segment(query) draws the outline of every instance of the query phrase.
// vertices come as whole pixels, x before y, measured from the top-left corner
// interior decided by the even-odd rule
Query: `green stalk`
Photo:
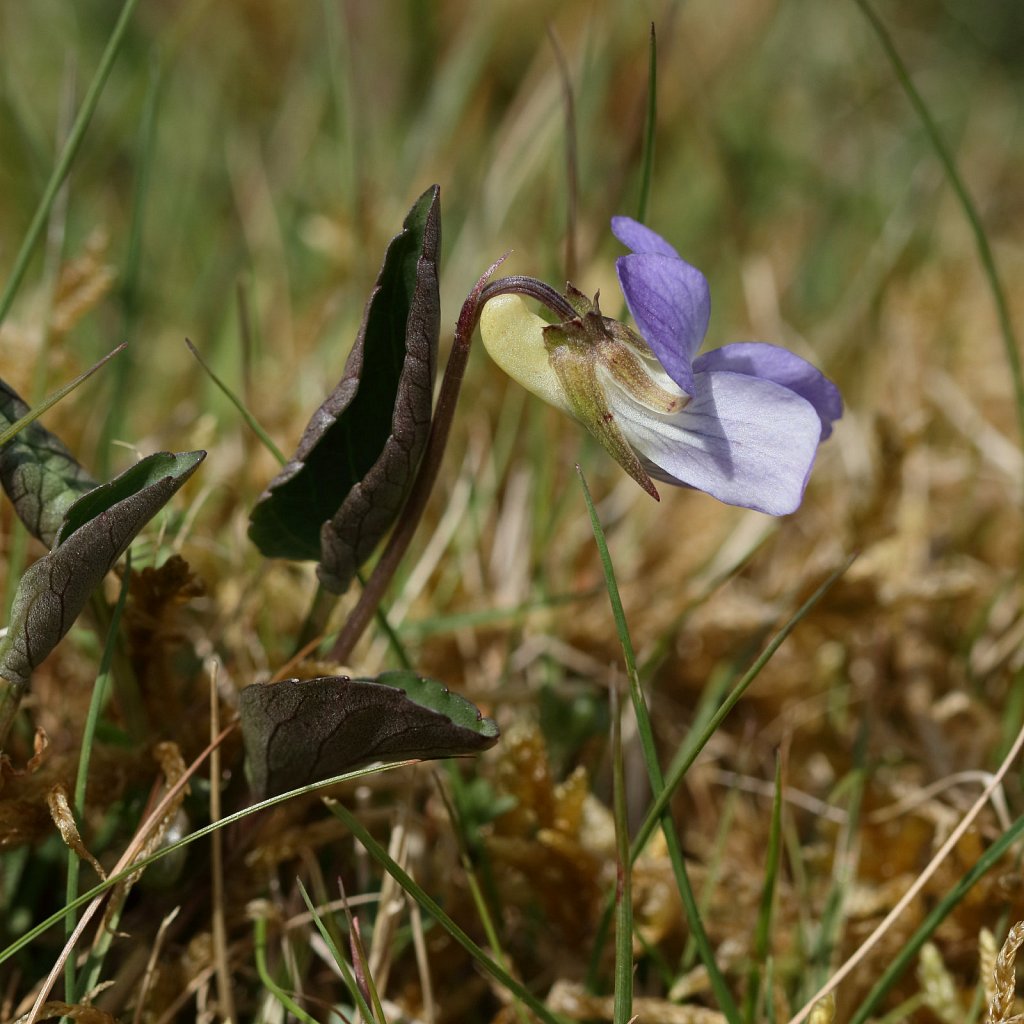
[[[215,373],[190,340],[186,338],[185,343],[191,353],[212,381],[236,408],[246,423],[281,466],[286,465],[287,459],[260,424],[256,418],[245,406],[243,402],[219,376]]]
[[[708,974],[710,982],[722,1012],[731,1024],[740,1024],[739,1011],[716,961],[715,954],[702,921],[685,865],[679,838],[667,805],[673,789],[667,789],[658,759],[647,705],[641,689],[634,651],[604,533],[585,479],[577,467],[605,577],[606,585],[625,661],[642,750],[652,791],[656,799],[657,817],[652,818],[653,810],[649,812],[647,820],[660,823],[689,926]],[[633,863],[640,848],[635,839],[628,863]]]
[[[685,755],[674,759],[662,792],[656,794],[655,799],[633,841],[630,855],[634,861],[659,823],[670,799],[703,748],[763,668],[796,626],[849,568],[856,556],[852,555],[827,578],[776,635],[736,685],[716,712],[708,721]],[[602,917],[598,925],[588,978],[592,983],[607,934],[612,904],[610,898],[606,903]]]
[[[610,691],[612,710],[613,809],[615,826],[617,883],[616,888],[616,919],[613,1018],[613,1024],[627,1024],[632,1015],[633,977],[633,958],[632,951],[633,929],[632,896],[632,874],[629,853],[629,840],[624,765],[621,737],[621,706],[614,685]]]
[[[781,850],[781,815],[783,803],[783,790],[781,766],[781,759],[777,759],[776,766],[775,787],[764,880],[758,917],[755,930],[753,954],[748,975],[748,982],[744,1012],[746,1024],[754,1024],[761,993],[761,978],[766,969],[770,947],[771,923]],[[768,988],[768,1004],[772,1004]]]
[[[655,26],[652,21],[650,29],[649,46],[648,89],[641,170],[641,184],[637,210],[637,220],[644,223],[648,203],[653,166],[656,125],[657,97],[657,46]]]
[[[1007,299],[981,217],[957,169],[956,165],[928,108],[912,81],[908,71],[887,29],[866,0],[855,0],[877,36],[909,101],[921,122],[971,228],[982,266],[995,302],[999,325],[1014,391],[1020,437],[1024,443],[1024,372]]]
[[[113,611],[98,672],[92,693],[82,737],[79,761],[73,796],[73,811],[76,821],[82,822],[84,817],[87,783],[92,750],[99,718],[106,699],[121,616],[126,602],[131,572],[130,548],[126,554],[125,569],[118,598]],[[66,889],[66,900],[70,904],[78,894],[80,859],[74,851],[69,850]],[[78,1001],[75,958],[71,955],[65,963],[65,1001],[72,1004]],[[72,910],[66,917],[66,935],[71,936],[77,924],[77,914]]]
[[[277,983],[270,973],[266,959],[267,935],[267,917],[261,916],[254,920],[254,950],[257,972],[263,985],[281,1004],[285,1008],[304,1024],[317,1024],[314,1018],[308,1015]]]
[[[863,1024],[874,1015],[880,1003],[915,959],[921,948],[931,937],[939,926],[979,880],[1000,861],[1003,856],[1024,833],[1024,816],[1022,816],[985,851],[971,868],[950,891],[946,893],[925,919],[911,938],[902,945],[869,993],[867,997],[851,1018],[850,1024]]]
[[[333,814],[341,820],[365,849],[438,923],[488,974],[526,1005],[544,1024],[562,1024],[559,1018],[554,1015],[522,984],[484,952],[388,854],[350,811],[339,803],[331,801],[328,805]]]
[[[6,319],[18,289],[27,271],[31,257],[46,224],[51,208],[76,156],[123,41],[127,26],[139,0],[125,0],[122,9],[56,165],[48,181],[27,232],[15,259],[14,265],[0,298],[0,325]]]
[[[358,984],[348,961],[343,957],[328,930],[316,910],[301,880],[296,879],[302,897],[317,928],[341,973],[350,995],[363,1018],[367,1023],[374,1020],[373,1014]]]

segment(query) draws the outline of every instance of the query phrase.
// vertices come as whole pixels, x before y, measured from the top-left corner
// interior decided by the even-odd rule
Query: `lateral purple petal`
[[[611,219],[612,232],[619,241],[635,253],[654,253],[679,258],[677,251],[657,233],[635,220],[625,216],[616,216]]]
[[[784,386],[810,402],[820,418],[822,442],[831,435],[833,422],[842,416],[843,406],[840,394],[835,385],[807,361],[786,350],[770,344],[754,342],[743,342],[728,345],[701,355],[693,363],[693,373],[712,371],[729,371],[769,380]]]
[[[658,254],[632,254],[616,260],[617,275],[630,312],[640,332],[669,376],[688,394],[693,394],[692,358],[702,342],[710,319],[710,293],[706,279],[701,272],[678,257]]]
[[[669,416],[658,416],[631,402],[616,403],[617,423],[631,445],[653,465],[655,478],[705,491],[720,501],[774,515],[790,514],[799,506],[816,453],[821,431],[819,416],[811,404],[790,389],[772,381],[735,372],[715,371],[694,374],[695,396],[682,412]]]

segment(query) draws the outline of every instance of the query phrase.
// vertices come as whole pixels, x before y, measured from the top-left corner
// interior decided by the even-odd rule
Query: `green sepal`
[[[657,500],[661,498],[638,456],[619,428],[614,412],[609,407],[604,383],[598,378],[598,365],[609,358],[609,348],[614,349],[617,344],[596,304],[586,300],[589,308],[576,319],[543,328],[544,341],[550,363],[556,373],[575,416],[634,480],[649,494]],[[568,299],[575,306],[581,294],[574,289]]]

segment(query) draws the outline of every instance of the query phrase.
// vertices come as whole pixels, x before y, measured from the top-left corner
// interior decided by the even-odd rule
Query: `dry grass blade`
[[[798,1024],[807,1018],[817,1003],[823,998],[834,991],[845,978],[862,962],[935,873],[976,819],[1018,757],[1024,744],[1024,727],[1022,727],[1007,755],[981,794],[911,886],[871,934],[791,1020],[789,1024]]]
[[[105,879],[106,875],[101,865],[86,847],[79,832],[65,787],[58,784],[51,789],[47,798],[53,820],[58,829],[65,844],[81,858],[89,863],[101,879]]]
[[[236,726],[231,725],[221,732],[204,752],[176,779],[137,831],[132,841],[109,874],[112,878],[119,875],[144,856],[154,843],[154,835],[172,819],[171,810],[179,806],[189,779],[205,761],[214,747],[219,745]],[[30,1013],[26,1018],[25,1024],[36,1024],[48,996],[63,970],[64,964],[73,951],[88,924],[99,910],[108,894],[104,893],[93,900],[84,911],[48,976],[44,981]]]
[[[986,1019],[987,1024],[1014,1024],[1022,1019],[1022,1015],[1013,1013],[1016,997],[1016,956],[1024,940],[1024,922],[1017,922],[1010,929],[996,959],[992,976],[993,989]]]

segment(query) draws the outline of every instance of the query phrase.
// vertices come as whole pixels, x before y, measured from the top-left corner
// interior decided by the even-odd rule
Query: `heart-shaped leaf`
[[[266,557],[319,560],[318,574],[325,588],[335,593],[345,592],[355,573],[394,522],[406,498],[429,433],[440,321],[437,259],[440,245],[439,187],[433,186],[418,199],[405,219],[403,231],[391,240],[341,380],[310,420],[293,457],[271,483],[252,510],[249,536]]]
[[[431,759],[476,753],[493,746],[499,734],[495,721],[484,717],[474,705],[437,682],[406,671],[387,672],[375,679],[354,679],[344,676],[284,680],[273,684],[251,684],[240,693],[240,713],[250,781],[257,799],[315,783],[378,760]]]
[[[18,515],[30,533],[49,547],[53,546],[59,526],[68,507],[84,493],[95,487],[96,483],[61,441],[35,420],[24,428],[0,449],[0,480]],[[16,392],[0,379],[0,426],[7,427],[28,414],[29,408]]]
[[[32,565],[21,577],[14,599],[7,634],[0,643],[0,744],[3,740],[31,674],[67,632],[84,607],[89,596],[145,524],[168,502],[195,470],[207,453],[198,451],[175,455],[160,452],[146,458],[106,485],[95,489],[70,507],[57,533],[58,539],[55,548]]]

